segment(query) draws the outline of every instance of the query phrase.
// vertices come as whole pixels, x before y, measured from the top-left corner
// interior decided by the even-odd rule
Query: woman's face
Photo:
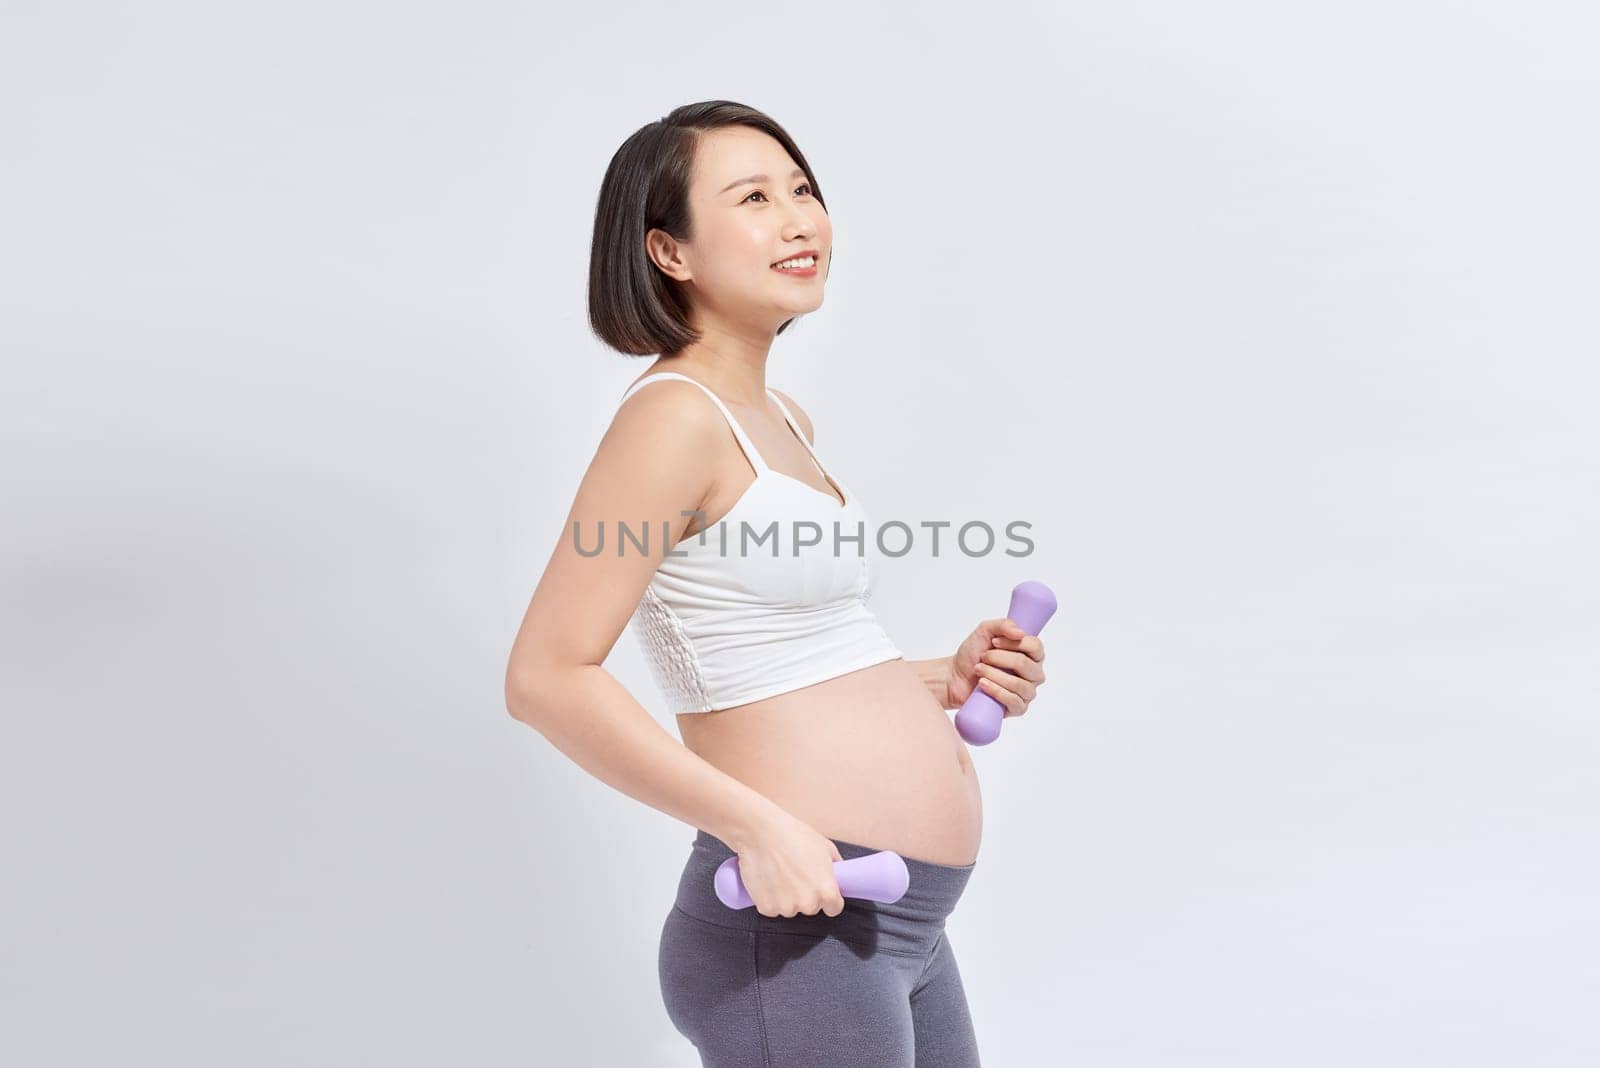
[[[660,231],[651,231],[650,249],[660,267],[689,288],[697,319],[710,316],[772,332],[787,319],[817,309],[822,303],[832,239],[831,223],[824,207],[813,195],[808,179],[782,145],[766,133],[744,126],[717,128],[701,135],[689,186],[691,233],[689,241],[673,241]],[[804,254],[812,255],[812,265],[799,270],[775,267],[777,263]]]

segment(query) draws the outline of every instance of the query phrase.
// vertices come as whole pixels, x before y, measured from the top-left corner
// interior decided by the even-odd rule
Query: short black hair
[[[784,128],[760,110],[728,100],[712,100],[683,105],[633,133],[614,154],[603,178],[595,214],[588,284],[588,311],[591,328],[611,349],[633,356],[675,353],[700,337],[688,323],[689,303],[680,284],[663,274],[648,255],[645,239],[649,229],[660,229],[680,240],[691,239],[688,191],[695,150],[704,131],[741,124],[765,132],[780,143],[808,177],[813,197],[827,209],[822,192],[804,155]],[[778,328],[779,335],[794,321],[791,317]]]

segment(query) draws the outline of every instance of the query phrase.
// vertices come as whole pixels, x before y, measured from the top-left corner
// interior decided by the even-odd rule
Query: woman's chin
[[[786,317],[808,314],[815,311],[823,305],[823,295],[819,292],[814,299],[795,302],[786,306],[783,310]]]
[[[775,330],[789,320],[812,313],[822,306],[823,301],[820,294],[813,300],[799,300],[786,302],[775,306],[769,306],[769,311],[766,315]]]

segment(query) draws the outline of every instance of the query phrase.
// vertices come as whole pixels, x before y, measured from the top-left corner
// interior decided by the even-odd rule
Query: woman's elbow
[[[507,671],[504,689],[505,702],[508,713],[514,719],[532,725],[541,714],[538,699],[540,689],[536,682],[539,671],[538,666],[514,666]]]
[[[505,699],[508,712],[514,719],[535,726],[545,719],[550,708],[572,703],[570,697],[564,701],[558,695],[571,694],[575,686],[583,681],[582,674],[590,665],[542,660],[515,666],[507,672],[505,687]]]

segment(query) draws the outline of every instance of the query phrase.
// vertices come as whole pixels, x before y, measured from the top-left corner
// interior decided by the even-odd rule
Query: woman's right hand
[[[785,812],[781,813],[762,829],[738,855],[740,877],[759,914],[770,917],[793,917],[799,914],[816,915],[819,911],[830,917],[837,917],[845,907],[837,882],[832,863],[843,859],[834,842],[802,821]]]

